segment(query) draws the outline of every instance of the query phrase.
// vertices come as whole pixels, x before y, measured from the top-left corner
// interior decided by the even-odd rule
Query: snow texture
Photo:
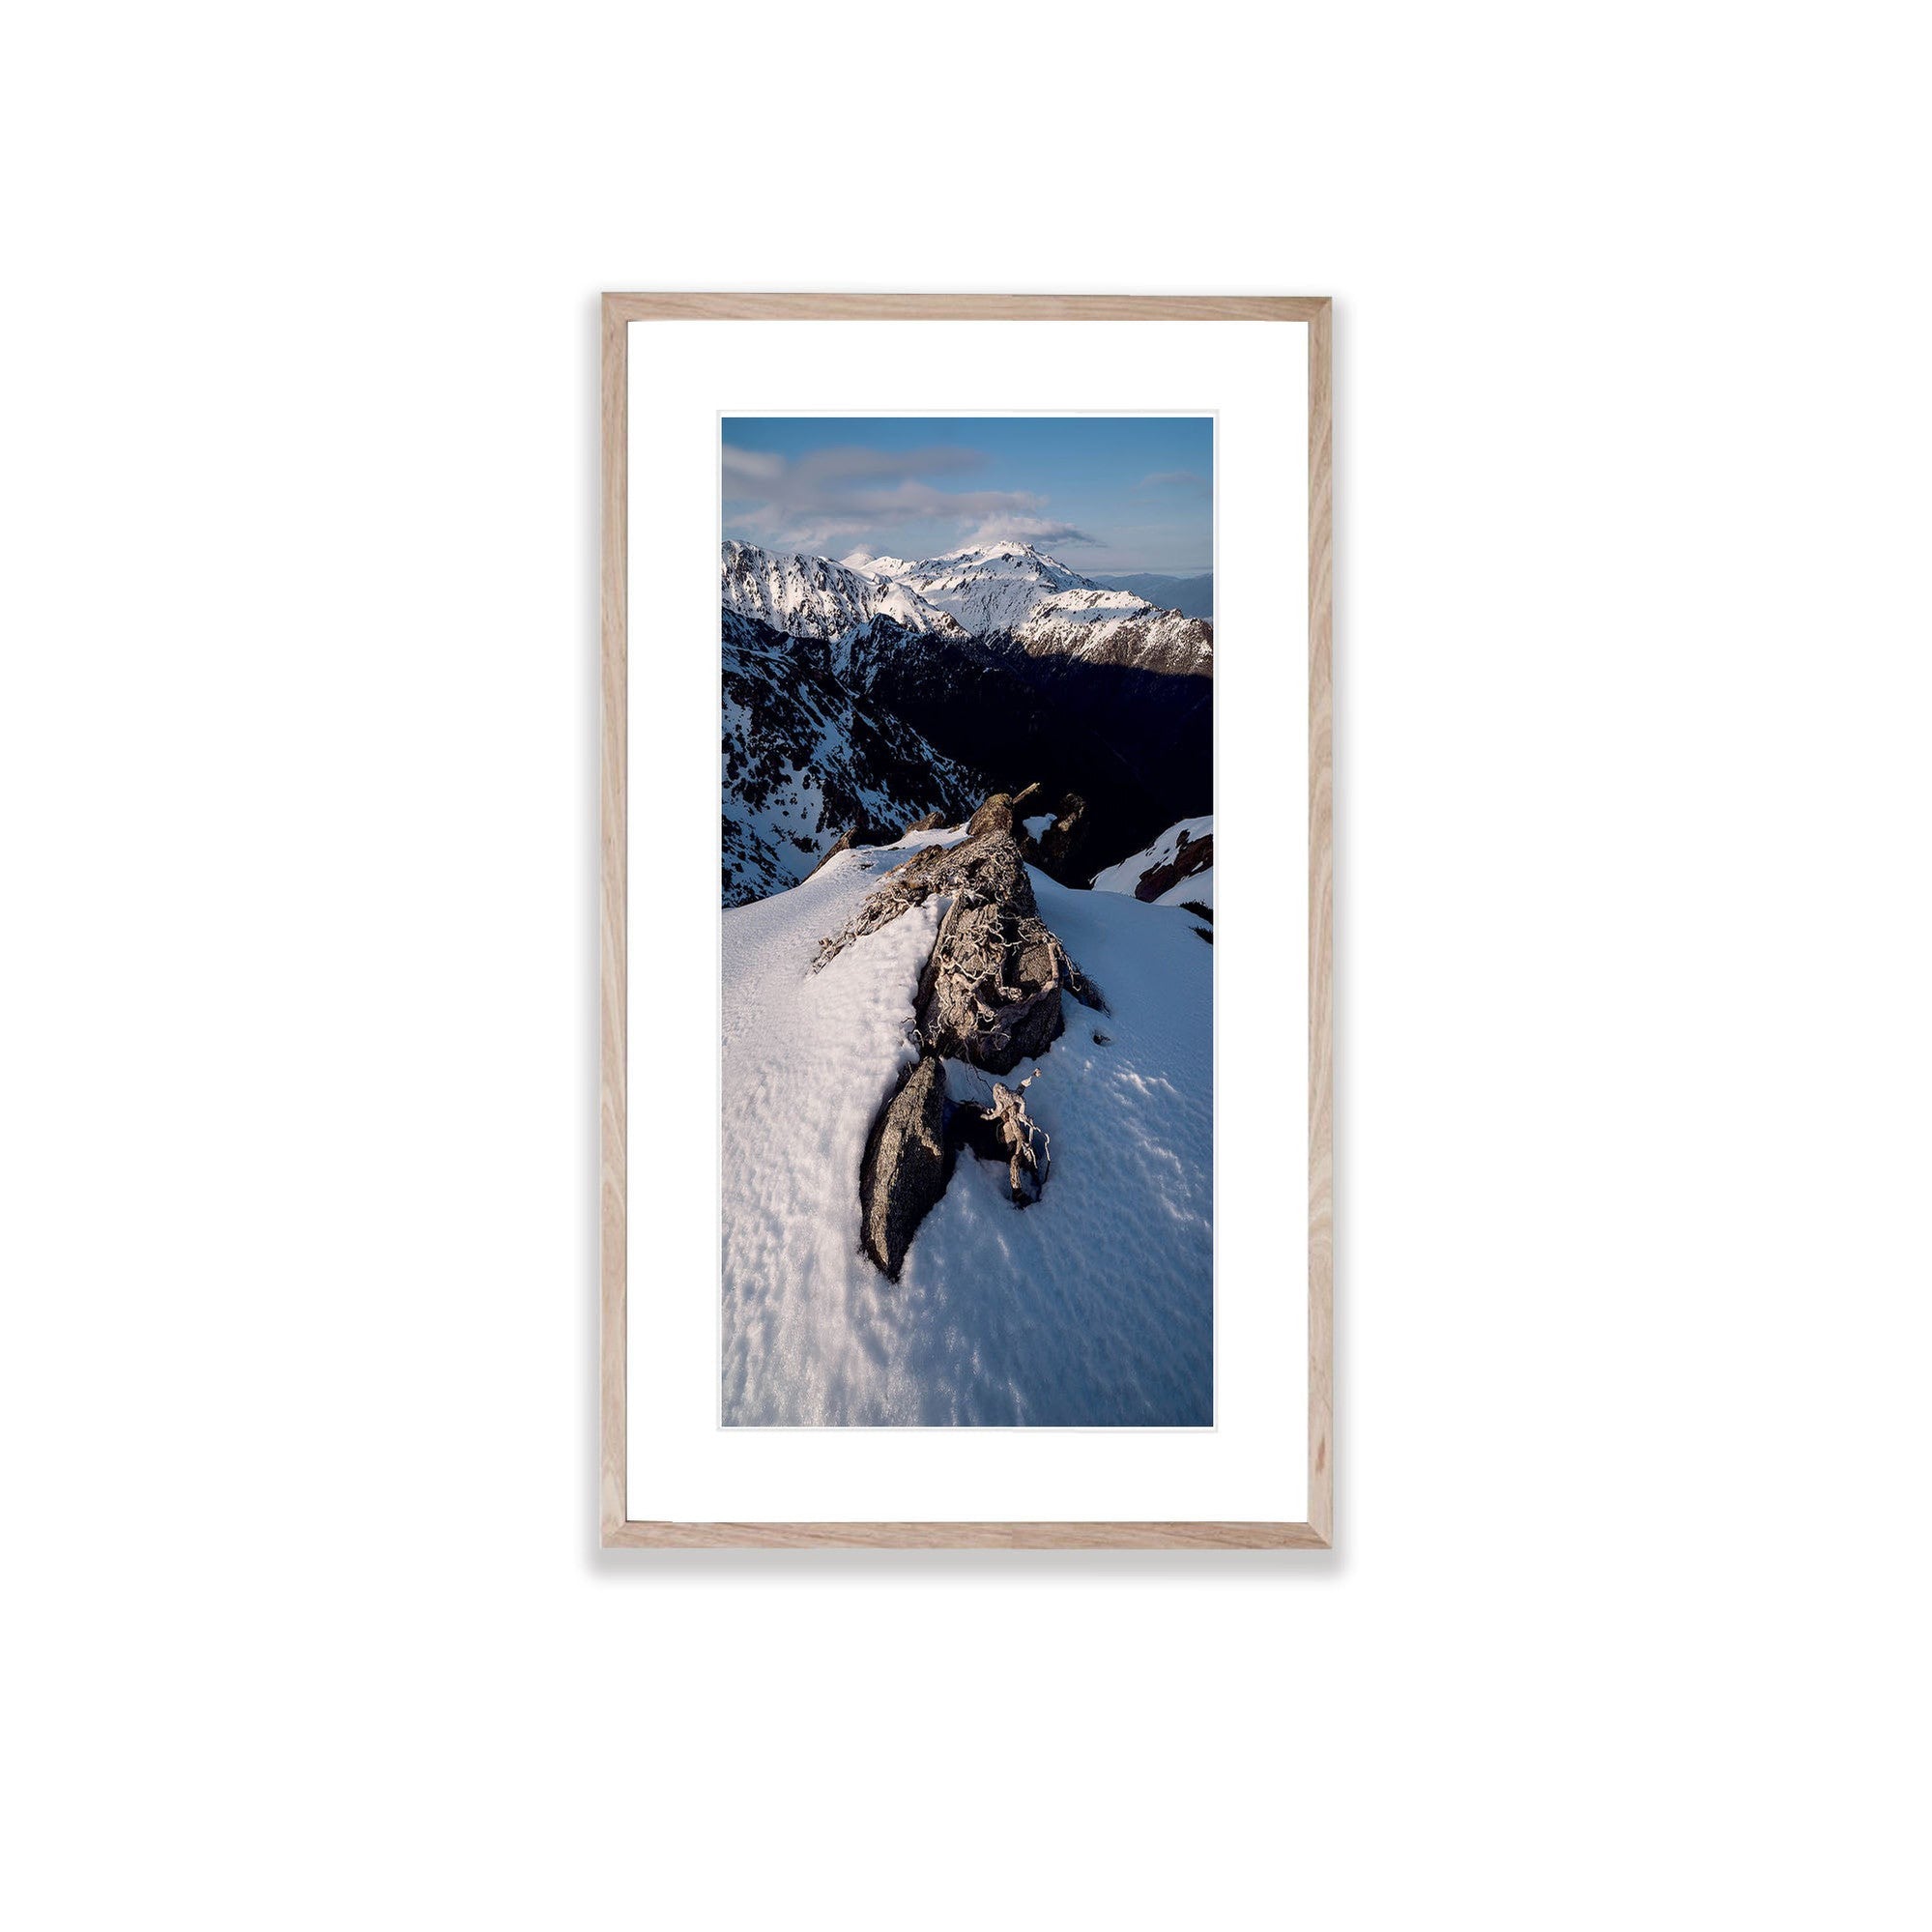
[[[936,898],[851,947],[815,975],[809,970],[822,937],[839,930],[885,871],[927,844],[957,842],[957,828],[841,854],[803,885],[723,914],[722,1232],[722,1414],[727,1425],[1209,1425],[1212,1420],[1212,951],[1196,937],[1190,915],[1113,894],[1070,890],[1028,869],[1044,918],[1106,993],[1109,1014],[1067,1002],[1067,1029],[1046,1053],[1006,1077],[1011,1085],[1038,1066],[1028,1110],[1052,1138],[1052,1178],[1040,1202],[1020,1211],[1009,1202],[1005,1169],[963,1153],[946,1195],[917,1230],[899,1283],[888,1283],[860,1253],[857,1179],[867,1131],[902,1067],[917,1056],[910,1022],[914,989],[944,907]],[[948,1087],[955,1101],[990,1102],[992,1078],[949,1061]]]

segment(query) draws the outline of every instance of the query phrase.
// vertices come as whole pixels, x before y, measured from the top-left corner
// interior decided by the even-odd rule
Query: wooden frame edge
[[[693,1523],[631,1520],[605,1537],[606,1548],[1024,1549],[1044,1550],[1164,1549],[1326,1549],[1331,1541],[1308,1522],[938,1522]]]
[[[1310,864],[1308,1101],[1309,1109],[1309,1184],[1308,1226],[1309,1367],[1308,1510],[1310,1521],[1326,1545],[1333,1539],[1333,1038],[1332,343],[1332,302],[1322,299],[1309,326],[1309,820]]]
[[[1327,1549],[1333,1546],[1333,1241],[1332,298],[606,293],[601,297],[600,1023],[600,1543],[604,1548]],[[1309,325],[1309,827],[1310,903],[1308,1310],[1308,1520],[1300,1522],[804,1522],[684,1523],[629,1519],[626,1514],[626,1361],[625,1362],[627,1042],[627,325],[637,319],[1200,319],[1303,322]]]
[[[621,322],[662,320],[1121,320],[1134,321],[1226,320],[1314,322],[1329,309],[1329,298],[1213,296],[1139,297],[1110,295],[855,294],[743,292],[612,292],[603,297],[607,317],[615,313]]]
[[[606,295],[601,309],[602,380],[601,545],[599,964],[600,973],[600,1515],[604,1546],[611,1546],[626,1528],[626,1342],[627,1168],[627,325],[619,301]]]

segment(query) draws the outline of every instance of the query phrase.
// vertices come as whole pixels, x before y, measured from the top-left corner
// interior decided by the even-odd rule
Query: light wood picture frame
[[[1334,1540],[1333,1357],[1332,303],[1329,298],[652,293],[607,293],[602,297],[600,1049],[601,1399],[600,1530],[605,1548],[1327,1549]],[[626,1514],[627,1054],[627,828],[628,353],[631,323],[677,319],[786,321],[1260,321],[1307,325],[1308,445],[1308,688],[1309,972],[1307,1132],[1307,1515],[1300,1521],[654,1521]]]

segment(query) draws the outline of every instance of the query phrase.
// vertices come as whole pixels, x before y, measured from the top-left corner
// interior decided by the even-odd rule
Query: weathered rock
[[[941,813],[936,810],[928,813],[922,817],[915,820],[907,827],[907,834],[943,828],[948,822]]]
[[[1014,827],[1014,802],[1010,794],[995,793],[988,797],[973,815],[967,825],[967,838],[977,838],[990,833],[1011,833]]]
[[[1042,919],[1023,871],[1020,891],[998,898],[979,898],[963,891],[947,910],[920,984],[915,1009],[921,1037],[936,1052],[998,1074],[1044,1052],[1064,1027],[1060,990],[1066,982],[1065,954]]]
[[[967,1106],[956,1110],[948,1129],[954,1139],[978,1158],[1007,1165],[1009,1190],[1015,1206],[1024,1207],[1039,1199],[1049,1174],[1048,1140],[1044,1131],[1028,1115],[1024,1097],[1024,1090],[1038,1076],[1038,1069],[1015,1089],[995,1082],[990,1109]]]
[[[936,893],[952,898],[920,982],[915,1008],[922,1038],[934,1050],[995,1072],[1008,1071],[1019,1059],[1038,1053],[1063,1029],[1060,991],[1104,1011],[1105,1001],[1043,921],[1018,845],[1009,833],[995,833],[950,847],[931,847],[886,876],[859,907],[841,933],[824,940],[813,969],[818,970],[851,943],[879,929]]]
[[[954,1161],[945,1132],[946,1093],[941,1060],[928,1053],[918,1060],[874,1122],[863,1156],[860,1177],[861,1240],[866,1253],[890,1280],[897,1280],[919,1223],[944,1194]]]
[[[851,945],[936,894],[950,898],[914,996],[922,1057],[875,1120],[859,1174],[864,1251],[895,1280],[915,1228],[946,1188],[955,1144],[1007,1163],[1015,1200],[1023,1205],[1037,1197],[1045,1176],[1045,1135],[1026,1116],[1020,1090],[995,1089],[995,1109],[956,1109],[949,1128],[943,1062],[951,1057],[996,1074],[1043,1053],[1064,1028],[1063,992],[1104,1011],[1104,1002],[1044,921],[1017,842],[1004,830],[923,851],[880,879],[839,935],[823,941],[815,971]]]
[[[1144,872],[1135,886],[1135,898],[1151,904],[1183,879],[1209,869],[1213,864],[1213,834],[1209,832],[1198,839],[1191,841],[1184,832],[1173,859]]]
[[[1027,907],[1032,908],[1032,895],[1016,844],[1010,836],[997,834],[950,846],[930,846],[888,873],[860,905],[841,933],[825,941],[813,969],[818,970],[853,941],[877,931],[934,895],[970,894],[982,898],[1001,900],[1024,893]]]

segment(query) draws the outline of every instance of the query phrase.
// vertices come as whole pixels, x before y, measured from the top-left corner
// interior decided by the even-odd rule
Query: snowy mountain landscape
[[[725,670],[724,903],[738,906],[803,878],[844,832],[900,827],[934,811],[957,820],[1001,782],[1016,786],[1038,779],[1055,806],[1071,793],[1082,802],[1082,849],[1116,857],[1211,801],[1213,626],[1088,580],[1024,541],[989,542],[934,561],[785,556],[727,540],[720,568]]]
[[[726,536],[720,556],[722,877],[721,1415],[727,1426],[1209,1426],[1213,1421],[1212,620],[1074,568],[1029,534],[994,532],[925,557],[859,544],[839,556]],[[846,446],[808,457],[850,492],[879,452]],[[779,496],[791,474],[761,451],[737,466]],[[916,459],[943,471],[951,453],[930,447]]]

